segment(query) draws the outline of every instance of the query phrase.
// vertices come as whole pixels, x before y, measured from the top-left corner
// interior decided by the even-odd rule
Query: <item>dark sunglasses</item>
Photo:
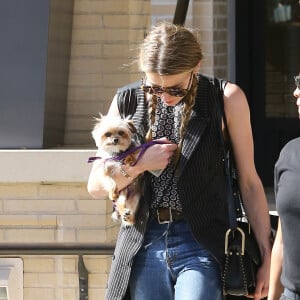
[[[189,82],[188,85],[188,89],[178,88],[173,87],[165,88],[164,88],[160,86],[148,86],[143,84],[144,80],[142,80],[142,83],[141,87],[144,92],[149,94],[152,95],[157,95],[159,96],[164,93],[168,93],[170,96],[179,97],[184,97],[189,93],[193,76],[193,71],[190,76]]]
[[[294,77],[295,81],[295,84],[298,89],[300,89],[300,75]]]

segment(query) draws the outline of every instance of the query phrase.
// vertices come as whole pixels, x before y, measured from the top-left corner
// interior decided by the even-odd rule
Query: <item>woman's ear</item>
[[[199,73],[200,68],[201,64],[201,59],[196,66],[195,66],[193,71],[195,75],[196,74]]]

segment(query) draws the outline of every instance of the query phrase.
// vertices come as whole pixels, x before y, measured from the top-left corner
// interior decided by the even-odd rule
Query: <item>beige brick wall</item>
[[[108,200],[93,200],[88,194],[86,190],[86,183],[61,183],[50,182],[48,183],[6,183],[0,184],[0,198],[2,206],[1,211],[1,222],[2,240],[9,242],[54,242],[58,241],[73,242],[109,242],[112,238],[110,230],[111,224],[107,224],[109,217],[106,210],[111,208]],[[22,230],[26,228],[26,235]]]
[[[151,0],[151,23],[154,24],[161,21],[167,21],[172,22],[174,15],[177,1],[169,0]],[[192,27],[193,13],[193,4],[194,0],[190,0],[186,18],[185,25],[187,27]]]
[[[94,154],[94,150],[32,150],[14,151],[0,150],[0,162],[6,172],[0,172],[0,243],[19,243],[27,245],[42,243],[72,243],[84,245],[89,244],[111,243],[115,241],[119,225],[112,222],[110,216],[112,208],[111,202],[105,199],[99,200],[92,199],[87,192],[86,187],[87,180],[91,166],[86,163],[88,157]],[[40,299],[45,300],[74,300],[79,299],[78,255],[17,255],[23,259],[24,277],[24,300]],[[89,274],[89,300],[103,300],[111,257],[106,255],[83,255],[84,261]],[[8,257],[14,254],[6,253]]]
[[[228,68],[228,47],[227,43],[228,39],[227,32],[227,22],[228,24],[227,15],[227,9],[228,9],[226,0],[220,0],[214,1],[213,10],[214,8],[213,15],[213,28],[214,36],[213,43],[214,75],[223,78],[227,78]]]
[[[78,270],[78,260],[77,256],[27,256],[23,257],[24,269],[24,300],[28,299],[57,300],[75,300],[79,299]],[[107,279],[107,274],[109,270],[109,259],[105,256],[85,256],[84,259],[85,265],[89,272],[88,281],[89,279],[89,300],[99,300],[104,299],[105,288]]]
[[[99,112],[105,114],[117,88],[129,82],[140,78],[135,61],[138,45],[143,39],[145,31],[149,24],[150,2],[141,0],[91,0],[87,1],[81,0],[74,0],[74,6],[73,27],[68,98],[67,105],[65,140],[65,145],[93,145],[90,133],[93,124],[93,117],[97,116]]]
[[[1,220],[0,231],[0,241],[12,243],[47,243],[64,242],[79,243],[83,244],[112,242],[117,235],[118,225],[112,222],[110,218],[111,203],[107,200],[92,200],[86,190],[86,183],[52,183],[0,183],[0,203],[1,207],[0,216]],[[78,257],[74,255],[26,255],[22,257],[24,265],[24,300],[38,299],[49,300],[72,300],[79,299],[78,272]],[[88,255],[83,257],[89,274],[89,300],[95,300],[103,299],[111,257],[107,256]]]
[[[203,49],[204,57],[201,68],[201,72],[205,74],[218,76],[221,77],[226,78],[227,74],[228,64],[227,57],[228,53],[227,44],[227,0],[194,0],[193,13],[193,27],[199,30],[199,39]]]

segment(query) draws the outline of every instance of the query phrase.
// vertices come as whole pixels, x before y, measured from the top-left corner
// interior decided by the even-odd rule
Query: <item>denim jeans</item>
[[[156,219],[152,219],[148,225],[143,245],[134,259],[131,273],[130,282],[131,299],[134,300],[200,300],[222,300],[221,275],[220,266],[214,258],[210,255],[208,251],[195,240],[186,221],[177,221],[166,224],[159,224]]]
[[[279,300],[296,300],[300,299],[300,295],[299,294],[297,295],[292,292],[286,288],[285,287],[284,291],[281,296]]]

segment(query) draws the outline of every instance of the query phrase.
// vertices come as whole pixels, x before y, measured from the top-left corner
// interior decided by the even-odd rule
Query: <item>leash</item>
[[[161,141],[155,140],[153,140],[135,147],[128,150],[116,156],[108,158],[105,160],[110,160],[121,161],[125,159],[125,157],[134,152],[141,150],[138,155],[136,160],[132,165],[132,166],[136,165],[136,164],[147,149],[151,146],[157,144],[164,144],[166,143]],[[89,163],[93,162],[98,159],[102,159],[102,157],[98,156],[89,157],[89,158],[87,162]]]

